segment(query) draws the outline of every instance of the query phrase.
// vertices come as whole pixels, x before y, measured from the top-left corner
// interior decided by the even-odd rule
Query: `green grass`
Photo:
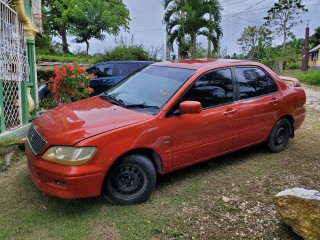
[[[292,71],[287,71],[284,73],[281,74],[283,75],[296,78],[301,82],[307,84],[313,85],[320,86],[320,70],[310,70],[306,72],[303,72],[299,70],[296,70]]]
[[[9,138],[5,138],[1,140],[0,141],[0,145],[5,146],[7,146],[15,144],[22,144],[24,142],[21,138],[15,137],[11,137]]]
[[[74,61],[81,62],[88,62],[88,59],[84,56],[78,56],[70,54],[59,54],[55,55],[41,54],[37,54],[36,56],[36,60],[39,61],[57,62],[70,62]]]
[[[202,163],[159,177],[156,188],[150,199],[142,204],[130,206],[118,206],[110,204],[101,197],[73,200],[65,200],[54,197],[41,192],[34,186],[28,174],[26,159],[21,152],[17,152],[12,166],[0,173],[0,239],[109,239],[212,239],[287,239],[296,240],[300,239],[282,221],[276,212],[272,197],[278,192],[287,188],[302,187],[309,189],[320,189],[320,182],[318,154],[318,140],[320,136],[319,111],[308,109],[307,118],[301,129],[296,132],[296,137],[290,141],[285,151],[275,154],[268,153],[259,146],[240,151]],[[222,195],[227,197],[231,200],[227,202],[222,200]]]

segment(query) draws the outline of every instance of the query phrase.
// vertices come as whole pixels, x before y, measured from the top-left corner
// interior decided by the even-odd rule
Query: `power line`
[[[228,6],[240,3],[241,3],[249,0],[243,0],[241,1],[232,3],[222,6],[223,8]]]
[[[270,9],[270,7],[263,7],[265,8],[261,8],[250,11],[247,11],[240,14],[237,14],[237,16],[240,16],[247,15],[255,14],[260,13],[265,11],[263,10]],[[231,15],[235,15],[236,14],[229,13],[224,10],[222,10],[228,14],[224,16],[226,16],[226,17]]]
[[[241,13],[242,13],[250,9],[263,2],[267,0],[263,0],[259,2],[241,11],[235,14],[234,14],[228,18],[222,21],[225,21],[230,19],[240,14]]]

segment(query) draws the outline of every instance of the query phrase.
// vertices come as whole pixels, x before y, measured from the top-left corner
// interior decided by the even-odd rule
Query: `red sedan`
[[[26,149],[30,174],[34,183],[40,190],[62,198],[80,198],[101,195],[116,204],[131,204],[145,201],[151,194],[156,184],[157,174],[163,174],[203,161],[250,146],[262,143],[272,152],[281,152],[286,146],[289,139],[294,137],[294,133],[301,125],[305,118],[306,111],[304,105],[306,101],[306,94],[296,79],[280,77],[265,66],[259,63],[244,61],[219,59],[221,60],[189,60],[155,63],[133,74],[99,96],[60,106],[45,113],[35,120],[28,133]]]

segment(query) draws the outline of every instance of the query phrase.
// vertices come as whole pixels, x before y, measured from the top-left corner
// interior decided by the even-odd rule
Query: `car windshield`
[[[173,95],[190,77],[196,70],[189,69],[155,66],[149,66],[130,76],[100,95],[100,97],[105,99],[108,101],[126,108],[146,113],[153,114],[159,111],[162,107]]]

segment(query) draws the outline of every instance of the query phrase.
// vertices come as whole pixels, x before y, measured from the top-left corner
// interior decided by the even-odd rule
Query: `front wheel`
[[[142,155],[135,154],[124,157],[118,160],[110,169],[104,181],[102,192],[103,196],[111,202],[115,204],[133,204],[143,202],[147,200],[151,194],[155,187],[156,183],[156,172],[153,164],[150,159]]]
[[[291,123],[286,119],[283,118],[278,121],[273,128],[266,143],[266,148],[271,152],[277,153],[278,152],[283,151],[286,146],[289,140],[290,136]]]

